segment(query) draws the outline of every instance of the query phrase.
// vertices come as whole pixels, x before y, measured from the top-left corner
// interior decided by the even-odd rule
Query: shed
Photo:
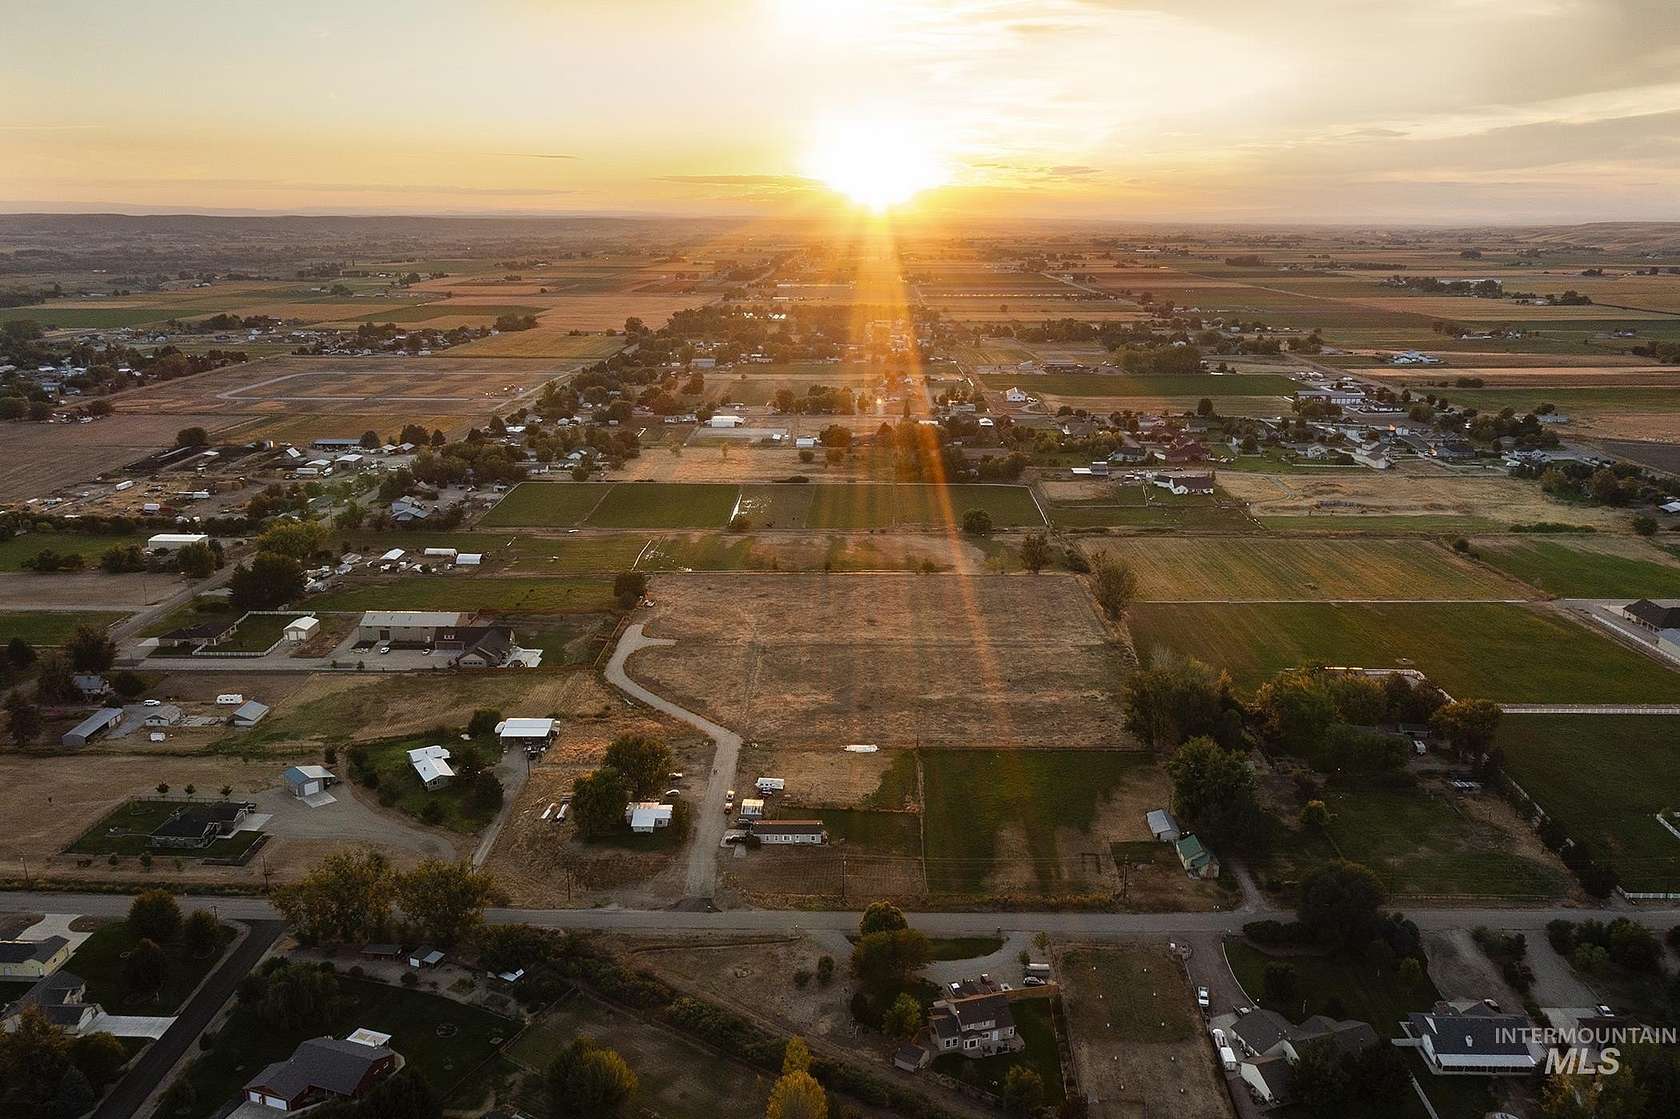
[[[408,961],[409,966],[418,969],[433,967],[440,965],[446,958],[444,953],[426,946],[417,947],[410,955]]]
[[[483,557],[481,553],[458,553],[455,558],[455,565],[458,567],[474,567],[481,566]]]
[[[282,778],[295,796],[301,799],[323,791],[338,780],[335,775],[323,767],[316,765],[291,766],[282,773]]]
[[[1154,840],[1161,842],[1177,843],[1182,834],[1182,830],[1174,817],[1167,810],[1151,810],[1146,815],[1146,820]]]
[[[529,748],[533,746],[546,746],[554,735],[554,720],[547,718],[509,718],[496,725],[495,729],[504,747],[517,745]]]
[[[765,810],[765,802],[761,799],[747,798],[740,801],[740,816],[749,819],[757,819],[763,817]]]
[[[159,533],[150,537],[147,542],[147,550],[157,552],[171,552],[193,544],[204,544],[209,542],[209,535],[202,533]]]
[[[263,719],[270,711],[270,707],[255,700],[248,700],[235,709],[230,719],[231,724],[236,727],[250,727],[255,725]]]
[[[320,623],[318,618],[312,616],[296,618],[287,624],[284,631],[285,639],[291,641],[305,641],[312,637],[319,632]]]
[[[94,737],[119,723],[124,716],[121,708],[107,707],[98,710],[62,736],[61,745],[78,747],[87,745]]]

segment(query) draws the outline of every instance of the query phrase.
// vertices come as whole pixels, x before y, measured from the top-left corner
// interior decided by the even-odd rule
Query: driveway
[[[503,805],[496,817],[486,829],[472,860],[474,867],[482,866],[489,856],[499,835],[530,775],[531,764],[522,748],[505,750],[494,771],[504,790]]]
[[[73,931],[70,926],[81,915],[74,913],[48,913],[38,922],[19,933],[16,939],[23,941],[39,941],[51,936],[59,936],[67,939],[72,955],[92,933],[91,929],[84,931]]]
[[[358,840],[413,850],[423,856],[454,859],[454,850],[448,841],[425,829],[390,814],[376,812],[356,798],[346,784],[335,786],[335,803],[319,808],[310,808],[282,787],[259,792],[252,797],[258,812],[271,814],[267,829],[279,838],[335,840],[354,843]]]
[[[644,622],[628,626],[603,673],[608,682],[644,704],[693,726],[712,739],[715,745],[713,765],[705,796],[696,809],[689,846],[689,860],[685,881],[685,895],[689,902],[710,901],[715,890],[718,853],[728,822],[721,809],[727,792],[734,781],[742,739],[739,735],[669,701],[633,681],[625,672],[625,665],[630,656],[641,649],[675,645],[673,640],[648,638],[644,632]]]

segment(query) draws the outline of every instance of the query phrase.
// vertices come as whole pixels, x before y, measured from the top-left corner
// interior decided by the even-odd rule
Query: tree
[[[882,1025],[882,1031],[889,1037],[901,1040],[908,1040],[916,1035],[922,1024],[922,1012],[920,1004],[914,996],[907,992],[899,994],[885,1014]]]
[[[809,1071],[812,1059],[812,1055],[808,1045],[799,1035],[790,1037],[784,1048],[784,1054],[781,1069],[782,1075]]]
[[[256,542],[256,549],[259,553],[266,552],[289,557],[301,563],[306,563],[323,547],[326,539],[326,531],[318,521],[285,520],[272,525],[263,532]]]
[[[637,1088],[637,1079],[619,1054],[586,1036],[579,1036],[551,1062],[547,1075],[550,1115],[557,1119],[592,1119],[621,1115]]]
[[[491,709],[475,709],[467,725],[467,733],[474,738],[488,738],[496,733],[496,728],[503,720],[502,714],[499,710]]]
[[[1092,574],[1093,593],[1106,616],[1112,621],[1119,621],[1137,594],[1137,577],[1130,565],[1103,553],[1094,563]]]
[[[121,670],[111,675],[109,682],[113,690],[121,696],[127,699],[134,699],[147,689],[144,679],[131,670]]]
[[[43,720],[38,706],[28,700],[21,691],[15,691],[6,699],[6,707],[9,717],[9,728],[12,741],[20,749],[28,746],[38,738],[43,726]]]
[[[599,768],[576,779],[573,786],[572,811],[581,834],[587,838],[599,838],[622,831],[624,827],[624,812],[629,799],[628,785],[622,774],[612,768]]]
[[[1362,865],[1345,861],[1336,861],[1318,869],[1302,881],[1297,907],[1297,916],[1307,933],[1324,944],[1345,949],[1360,949],[1370,941],[1377,931],[1380,910],[1386,899],[1385,891],[1374,873]]]
[[[972,509],[965,512],[962,519],[962,528],[964,533],[973,536],[986,536],[991,534],[993,530],[993,519],[989,513],[982,509]]]
[[[364,449],[369,450],[375,450],[381,447],[382,443],[378,434],[376,431],[369,429],[362,434],[359,440],[359,446]]]
[[[925,935],[912,928],[866,934],[860,937],[854,947],[851,963],[853,973],[866,990],[877,996],[895,996],[931,958],[931,950]]]
[[[220,944],[220,926],[214,915],[207,910],[196,910],[186,917],[181,930],[182,943],[187,953],[193,957],[201,959],[209,957]]]
[[[806,1071],[798,1071],[783,1075],[774,1085],[766,1107],[765,1119],[826,1119],[828,1111],[826,1094],[819,1083]]]
[[[1051,562],[1052,552],[1047,533],[1027,533],[1020,546],[1020,553],[1023,566],[1036,575]]]
[[[97,1097],[88,1079],[78,1068],[72,1066],[64,1070],[48,1108],[48,1115],[53,1119],[78,1119],[92,1109]]]
[[[207,445],[208,441],[208,434],[205,428],[201,426],[195,426],[178,430],[176,437],[175,444],[177,448],[197,447]]]
[[[33,646],[26,640],[20,636],[14,636],[8,642],[6,648],[6,658],[13,667],[23,668],[33,664],[36,659],[36,652]]]
[[[117,653],[116,646],[103,629],[90,625],[84,624],[78,626],[65,643],[65,652],[73,669],[79,673],[98,674],[107,671],[115,661]]]
[[[1315,1119],[1327,1119],[1345,1112],[1348,1107],[1351,1085],[1342,1062],[1338,1060],[1335,1048],[1329,1044],[1317,1044],[1299,1047],[1299,1058],[1291,1067],[1291,1090],[1302,1109]]]
[[[107,1031],[73,1037],[69,1044],[70,1060],[96,1090],[100,1090],[113,1079],[128,1060],[129,1054],[120,1041]]]
[[[1210,843],[1258,841],[1262,832],[1263,818],[1255,797],[1255,777],[1251,766],[1242,755],[1225,749],[1211,738],[1201,737],[1190,740],[1178,748],[1168,761],[1167,769],[1173,785],[1172,808],[1198,835]]]
[[[334,526],[342,531],[352,531],[362,526],[367,516],[367,511],[360,503],[354,500],[350,500],[333,516]]]
[[[420,930],[426,939],[447,946],[458,944],[470,938],[483,924],[484,909],[490,905],[505,904],[506,895],[490,872],[474,868],[470,862],[428,858],[412,870],[400,875],[397,880],[397,901],[409,922]]]
[[[167,976],[168,970],[167,957],[158,943],[150,939],[141,939],[133,947],[124,965],[124,982],[130,992],[155,994],[160,990]]]
[[[36,676],[36,696],[39,703],[54,704],[75,702],[82,696],[73,679],[73,670],[68,659],[62,652],[53,651],[40,658]]]
[[[908,922],[901,910],[890,902],[878,900],[870,903],[864,912],[860,921],[859,934],[864,935],[879,932],[890,932],[908,928]]]
[[[340,851],[325,856],[297,882],[274,890],[272,902],[304,941],[333,940],[359,942],[378,938],[387,931],[396,894],[395,874],[384,856],[374,851]]]
[[[1463,757],[1485,754],[1493,742],[1502,712],[1498,704],[1485,700],[1455,700],[1437,709],[1430,720],[1432,729],[1451,744]]]
[[[1321,832],[1327,827],[1330,819],[1330,813],[1323,800],[1314,799],[1307,802],[1300,812],[1299,821],[1302,827],[1310,831]]]
[[[300,595],[304,586],[303,567],[292,557],[270,552],[259,552],[248,565],[242,564],[236,567],[229,583],[232,605],[243,610],[264,610],[277,608]]]
[[[1021,1064],[1010,1065],[1005,1078],[1002,1094],[1006,1113],[1017,1116],[1030,1115],[1042,1105],[1044,1096],[1043,1080],[1037,1071]]]
[[[1122,687],[1123,718],[1126,729],[1152,747],[1177,746],[1193,736],[1214,736],[1227,746],[1236,746],[1240,740],[1241,720],[1228,678],[1200,661],[1168,655],[1156,655],[1147,666],[1129,676]]]
[[[671,770],[673,758],[670,748],[657,739],[637,734],[625,734],[617,737],[609,744],[602,763],[622,774],[631,797],[639,799],[654,795],[663,787]]]
[[[195,542],[183,546],[176,554],[177,566],[180,573],[191,579],[201,579],[209,577],[217,569],[216,555],[207,543]]]
[[[649,577],[643,572],[623,572],[615,576],[612,593],[621,609],[630,609],[645,595],[649,584]]]
[[[277,1030],[293,1031],[314,1030],[326,1026],[339,1001],[338,979],[335,973],[308,964],[277,960],[264,965],[264,970],[242,982],[240,988],[240,1000],[251,1004],[259,1021]]]
[[[172,895],[162,890],[149,890],[138,895],[131,904],[127,919],[128,929],[134,936],[149,939],[159,943],[171,942],[181,930],[182,916],[178,903]]]
[[[1284,751],[1304,758],[1316,764],[1323,761],[1329,729],[1339,721],[1340,715],[1323,671],[1315,666],[1282,671],[1257,689],[1253,708],[1262,734],[1265,739]]]

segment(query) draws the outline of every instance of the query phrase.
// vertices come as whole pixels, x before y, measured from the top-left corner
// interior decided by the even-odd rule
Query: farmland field
[[[126,614],[108,612],[47,611],[19,611],[15,612],[0,612],[0,645],[18,636],[36,646],[54,646],[62,644],[80,624],[89,624],[105,628],[123,619]]]
[[[597,482],[547,483],[526,482],[516,486],[480,521],[480,527],[565,527],[578,524],[602,499],[614,484]]]
[[[729,484],[709,484],[623,483],[611,487],[588,515],[587,523],[594,527],[617,528],[719,528],[728,522],[738,500],[739,487]]]
[[[1116,374],[983,374],[979,379],[989,388],[1000,390],[1016,386],[1035,395],[1114,397],[1187,397],[1193,399],[1204,396],[1213,398],[1249,396],[1277,397],[1290,395],[1300,386],[1290,378],[1276,374],[1252,374],[1165,376]]]
[[[43,550],[50,550],[61,555],[73,554],[82,557],[88,568],[97,569],[100,556],[112,547],[144,546],[148,537],[142,534],[102,535],[83,533],[49,532],[26,532],[6,539],[0,539],[0,571],[13,571],[24,570],[22,563]]]
[[[588,333],[580,335],[540,326],[536,329],[503,333],[455,348],[451,353],[466,357],[560,358],[594,361],[605,359],[623,348],[625,340],[622,336]]]
[[[1129,620],[1135,645],[1142,658],[1163,647],[1229,670],[1240,688],[1253,688],[1279,670],[1307,663],[1373,667],[1418,667],[1455,698],[1479,698],[1512,703],[1651,703],[1680,701],[1680,674],[1544,607],[1486,603],[1329,604],[1325,603],[1189,604],[1144,603],[1133,607]]]
[[[1618,538],[1541,539],[1512,537],[1475,540],[1475,548],[1484,561],[1555,596],[1581,598],[1657,598],[1680,597],[1680,561],[1668,552],[1636,539]]]
[[[130,464],[173,444],[177,432],[186,426],[203,426],[213,434],[237,422],[237,417],[200,414],[159,415],[143,413],[137,400],[131,412],[124,404],[126,393],[114,397],[119,413],[89,423],[65,424],[13,423],[5,424],[6,460],[0,467],[0,503],[47,495],[54,490]]]
[[[560,613],[601,611],[611,607],[611,580],[603,577],[476,577],[458,576],[417,576],[336,589],[307,600],[308,609],[319,612],[382,610],[482,610],[497,613]]]
[[[658,606],[647,632],[677,644],[638,652],[628,665],[630,675],[663,695],[769,746],[824,746],[852,742],[985,748],[997,746],[1111,746],[1128,744],[1111,701],[1121,673],[1115,651],[1080,581],[1068,576],[844,575],[659,575],[651,593]]]
[[[1547,813],[1556,817],[1572,837],[1590,844],[1596,858],[1615,869],[1627,890],[1680,891],[1680,841],[1656,820],[1657,813],[1680,811],[1680,719],[1661,716],[1526,715],[1502,719],[1496,742],[1504,749],[1507,771]]]
[[[1138,575],[1140,600],[1395,599],[1437,598],[1502,599],[1525,597],[1525,588],[1475,565],[1438,544],[1424,541],[1279,539],[1252,537],[1210,537],[1190,539],[1161,538],[1113,540],[1090,546],[1090,550],[1106,552],[1128,563]]]

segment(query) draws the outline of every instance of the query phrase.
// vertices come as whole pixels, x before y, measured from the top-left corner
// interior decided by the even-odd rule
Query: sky
[[[958,217],[1460,224],[1680,219],[1680,2],[1664,0],[487,0],[466,4],[436,0],[214,0],[0,0],[0,23],[12,44],[0,69],[0,211],[782,214],[856,204],[886,206],[912,194],[907,212]]]

